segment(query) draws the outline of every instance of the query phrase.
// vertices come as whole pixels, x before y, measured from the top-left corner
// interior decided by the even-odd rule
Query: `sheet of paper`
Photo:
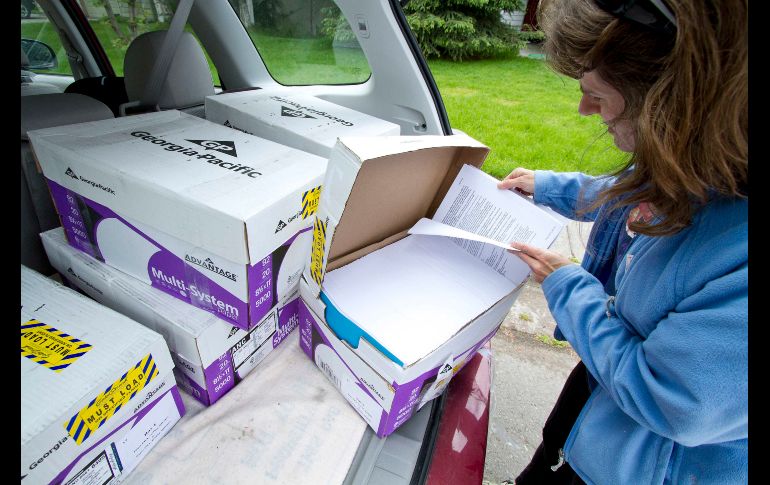
[[[419,235],[410,235],[398,241],[325,275],[324,291],[337,309],[393,354],[406,365],[414,363],[445,342],[461,328],[515,289],[517,285],[488,267],[480,264],[449,238]]]
[[[482,236],[442,223],[426,218],[422,218],[407,232],[410,234],[414,234],[451,237],[472,240],[494,245],[503,249],[517,251],[515,248],[511,248],[509,243],[501,242]]]
[[[498,190],[496,179],[474,167],[464,165],[434,215],[432,220],[500,242],[518,241],[538,247],[547,248],[554,242],[564,225],[564,219],[556,216],[554,212],[537,205],[522,195],[509,190]],[[453,238],[452,240],[470,254],[481,260],[511,281],[520,282],[528,275],[529,269],[517,256],[502,248],[473,239]]]

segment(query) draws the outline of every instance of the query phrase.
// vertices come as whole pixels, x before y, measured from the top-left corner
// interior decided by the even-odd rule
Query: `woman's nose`
[[[579,103],[578,110],[580,115],[587,116],[599,113],[599,109],[598,105],[591,97],[584,94],[581,98]]]

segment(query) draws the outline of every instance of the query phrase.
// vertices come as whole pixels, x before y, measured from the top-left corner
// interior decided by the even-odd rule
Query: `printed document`
[[[558,236],[567,220],[550,209],[535,204],[528,198],[516,192],[498,189],[496,179],[474,167],[465,164],[444,198],[431,222],[421,220],[410,230],[410,234],[420,234],[453,237],[456,244],[511,281],[522,281],[529,273],[529,267],[515,255],[509,252],[509,243],[515,241],[548,249]]]

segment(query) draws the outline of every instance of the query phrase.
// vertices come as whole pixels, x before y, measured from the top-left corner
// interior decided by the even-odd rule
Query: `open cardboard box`
[[[232,325],[247,330],[258,324],[279,301],[296,290],[311,240],[310,226],[315,212],[327,163],[325,159],[173,110],[30,131],[31,146],[47,180],[70,245],[184,301],[213,314]]]
[[[419,220],[434,214],[464,164],[481,167],[489,149],[466,135],[449,136],[341,138],[331,155],[324,183],[325,187],[316,216],[310,264],[306,266],[300,286],[300,345],[306,353],[337,387],[380,437],[389,435],[427,402],[441,394],[451,378],[495,333],[517,296],[523,283],[491,305],[479,309],[476,317],[458,326],[451,337],[416,360],[399,363],[364,337],[352,342],[339,336],[330,323],[330,309],[322,297],[324,277],[330,272],[405,238],[409,229]]]
[[[400,134],[400,126],[355,110],[309,95],[296,93],[286,88],[271,88],[219,94],[207,97],[205,101],[206,119],[242,131],[278,142],[325,158],[329,157],[338,137],[347,136],[387,136]]]
[[[161,335],[114,311],[22,265],[21,270],[21,477],[23,483],[116,483],[122,480],[169,431],[185,412],[172,370],[174,365],[166,343]]]
[[[68,245],[62,228],[56,228],[41,234],[42,242],[53,267],[72,285],[101,303],[125,315],[164,336],[176,365],[174,370],[179,386],[206,406],[214,404],[260,364],[296,328],[298,319],[298,290],[291,294],[271,309],[256,326],[247,331],[231,326],[213,315],[183,302],[95,259]]]

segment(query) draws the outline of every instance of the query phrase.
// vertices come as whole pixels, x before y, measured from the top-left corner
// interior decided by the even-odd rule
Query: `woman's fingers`
[[[534,171],[519,167],[515,169],[504,179],[498,183],[498,188],[505,190],[514,189],[526,195],[532,195],[534,190]]]
[[[542,283],[543,280],[554,271],[559,268],[566,265],[572,264],[572,261],[557,253],[544,249],[517,242],[512,242],[511,247],[519,251],[510,251],[515,254],[530,267],[533,276],[538,283]]]

